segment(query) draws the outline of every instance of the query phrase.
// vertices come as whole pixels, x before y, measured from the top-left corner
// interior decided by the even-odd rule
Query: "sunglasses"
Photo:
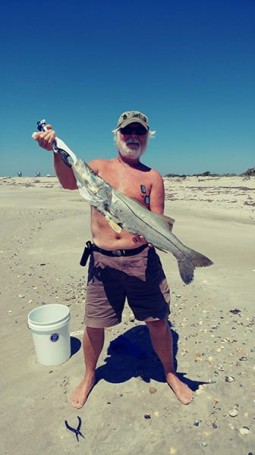
[[[134,134],[137,135],[145,135],[147,134],[147,130],[144,127],[140,126],[135,126],[129,125],[123,128],[120,128],[120,130],[121,134],[128,135]]]

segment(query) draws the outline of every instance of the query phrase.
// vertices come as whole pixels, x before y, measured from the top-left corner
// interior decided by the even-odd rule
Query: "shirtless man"
[[[119,323],[126,296],[136,319],[144,321],[148,327],[153,347],[163,366],[167,383],[181,403],[188,404],[192,399],[192,390],[177,377],[174,367],[172,334],[167,321],[170,303],[170,291],[158,256],[152,246],[147,244],[144,238],[123,231],[116,233],[109,225],[106,219],[92,206],[91,217],[91,229],[94,244],[90,259],[85,310],[85,328],[83,338],[83,347],[85,367],[84,377],[74,391],[71,398],[72,405],[76,408],[82,408],[95,383],[95,372],[98,359],[104,345],[104,329]],[[155,213],[164,214],[164,190],[163,179],[159,173],[139,161],[146,148],[148,140],[153,134],[149,128],[148,118],[139,111],[129,111],[123,113],[118,120],[117,127],[113,132],[116,146],[118,152],[117,157],[108,160],[98,159],[88,162],[91,168],[116,189],[135,199]],[[59,155],[54,153],[54,163],[56,174],[63,188],[73,190],[77,189],[76,181],[72,170],[66,166]],[[35,137],[41,147],[52,151],[52,144],[56,135],[49,124],[46,132],[37,133]]]

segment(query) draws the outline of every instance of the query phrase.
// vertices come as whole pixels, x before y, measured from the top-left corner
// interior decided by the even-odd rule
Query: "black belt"
[[[115,250],[109,251],[111,250],[105,250],[96,246],[95,244],[92,244],[92,251],[100,252],[102,254],[108,256],[116,256],[120,257],[121,256],[133,256],[140,253],[141,252],[149,245],[147,244],[141,245],[140,247],[132,249],[121,249]]]
[[[104,255],[113,257],[128,256],[132,256],[136,255],[144,250],[148,245],[148,244],[141,245],[140,247],[132,249],[121,249],[115,250],[109,251],[111,250],[105,250],[97,246],[89,241],[87,241],[81,258],[80,263],[81,266],[85,266],[89,257],[93,251],[99,252]]]

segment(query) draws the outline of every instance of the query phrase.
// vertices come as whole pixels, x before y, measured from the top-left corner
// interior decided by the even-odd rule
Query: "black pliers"
[[[69,425],[67,421],[68,420],[65,420],[65,424],[66,428],[74,433],[75,433],[77,441],[79,442],[79,436],[80,436],[85,439],[84,435],[82,434],[80,430],[82,422],[81,418],[78,416],[77,415],[78,420],[78,424],[77,428],[74,428]]]

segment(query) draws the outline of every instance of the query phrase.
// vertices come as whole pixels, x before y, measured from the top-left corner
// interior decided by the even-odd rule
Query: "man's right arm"
[[[67,166],[63,161],[61,157],[58,153],[53,153],[54,157],[54,165],[55,171],[60,183],[64,189],[74,190],[77,189],[77,184],[72,169]]]
[[[77,189],[76,179],[75,178],[72,169],[67,166],[63,161],[60,155],[56,153],[53,153],[54,157],[54,165],[55,171],[60,183],[63,188],[73,190]],[[38,141],[39,146],[49,151],[52,151],[52,146],[56,136],[56,132],[52,129],[50,125],[47,125],[47,131],[38,133],[33,138]]]

